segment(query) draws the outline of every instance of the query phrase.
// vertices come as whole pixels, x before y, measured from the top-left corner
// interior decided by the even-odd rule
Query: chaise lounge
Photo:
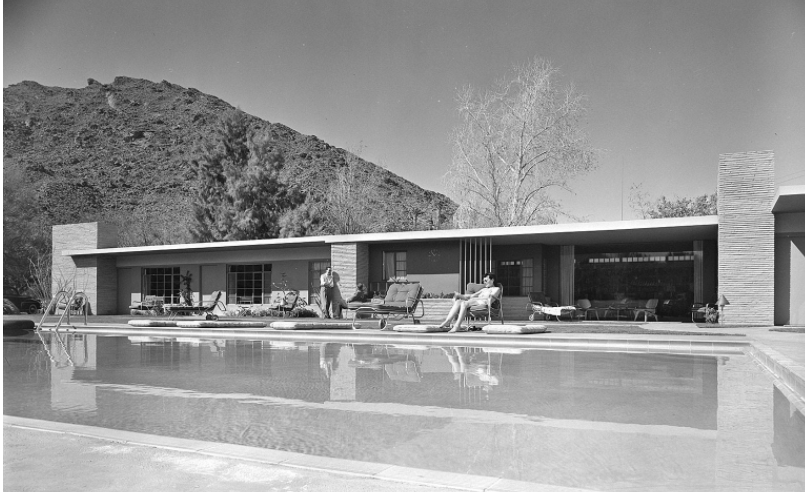
[[[206,301],[197,306],[177,305],[165,305],[163,306],[165,310],[169,315],[169,319],[173,319],[180,314],[192,315],[195,314],[204,314],[206,320],[217,320],[218,316],[213,314],[213,310],[217,307],[224,311],[226,310],[226,305],[220,300],[223,296],[223,291],[213,291],[208,302]]]

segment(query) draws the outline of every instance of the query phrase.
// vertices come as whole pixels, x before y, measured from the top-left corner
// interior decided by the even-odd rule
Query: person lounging
[[[491,273],[486,273],[483,278],[483,283],[484,287],[477,292],[467,295],[455,293],[453,297],[453,304],[444,322],[439,325],[439,329],[451,325],[450,333],[467,330],[461,328],[464,321],[467,317],[471,308],[478,306],[486,306],[500,296],[500,287],[495,286],[495,275]]]

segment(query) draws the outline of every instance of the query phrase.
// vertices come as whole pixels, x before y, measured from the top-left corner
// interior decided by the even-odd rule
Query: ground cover
[[[771,331],[781,332],[794,333],[805,333],[805,327],[781,327],[777,328],[773,328],[768,331]]]

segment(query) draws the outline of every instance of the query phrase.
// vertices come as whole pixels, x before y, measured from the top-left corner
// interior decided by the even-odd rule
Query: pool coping
[[[553,333],[549,332],[528,334],[488,334],[481,332],[453,333],[438,332],[422,333],[383,331],[370,329],[316,330],[296,330],[211,328],[135,327],[122,325],[118,326],[84,326],[61,328],[58,333],[81,333],[101,335],[136,336],[148,336],[170,338],[273,340],[282,341],[352,343],[422,345],[459,345],[471,347],[497,347],[535,349],[643,353],[654,353],[710,355],[726,355],[743,352],[752,342],[749,338],[739,335],[695,336],[685,335],[633,334]],[[42,332],[53,332],[53,328],[43,327]]]
[[[131,445],[198,454],[213,457],[246,461],[269,465],[311,470],[416,485],[434,486],[462,490],[485,492],[524,492],[536,489],[551,492],[589,492],[589,489],[576,488],[484,476],[408,467],[389,464],[342,459],[226,443],[221,443],[141,433],[129,431],[3,415],[3,425],[22,429],[58,433]]]
[[[745,350],[748,355],[772,376],[775,386],[783,392],[791,404],[796,407],[805,416],[805,365],[796,362],[761,342],[753,341]]]

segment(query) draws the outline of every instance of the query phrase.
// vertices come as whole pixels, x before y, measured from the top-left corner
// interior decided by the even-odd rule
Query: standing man
[[[331,267],[327,266],[325,273],[321,275],[320,279],[321,293],[321,301],[324,318],[330,318],[330,309],[333,302],[334,292],[334,280]]]

